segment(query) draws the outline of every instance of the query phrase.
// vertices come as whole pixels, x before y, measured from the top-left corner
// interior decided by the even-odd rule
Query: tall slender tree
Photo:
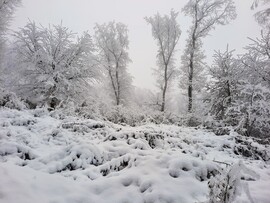
[[[145,17],[146,21],[152,26],[152,34],[154,38],[157,42],[158,48],[157,61],[158,69],[156,69],[156,73],[158,77],[158,84],[161,91],[162,96],[161,109],[162,112],[165,111],[166,98],[166,94],[169,87],[170,83],[175,75],[174,56],[176,50],[176,46],[179,40],[181,33],[180,27],[178,23],[177,24],[177,19],[178,13],[172,10],[171,11],[170,15],[166,15],[162,16],[158,13],[152,17]]]
[[[109,78],[109,84],[108,84],[116,105],[123,104],[127,99],[127,94],[129,94],[131,87],[132,79],[130,75],[127,71],[127,65],[131,61],[128,54],[129,43],[128,36],[128,29],[126,25],[122,23],[108,22],[110,23],[100,25],[96,23],[95,30],[95,40],[99,53],[99,61],[102,67],[104,68],[106,76]]]
[[[223,25],[227,24],[232,20],[236,18],[235,6],[232,0],[190,0],[185,6],[182,10],[185,14],[192,17],[192,25],[190,28],[186,46],[182,58],[182,80],[186,81],[187,86],[188,100],[188,112],[191,113],[193,109],[193,91],[197,81],[201,78],[201,74],[203,67],[203,63],[204,55],[201,49],[202,47],[202,39],[206,37],[212,29],[213,29],[218,25]]]
[[[4,49],[5,43],[5,38],[6,32],[8,28],[8,26],[11,20],[16,7],[20,4],[21,0],[0,0],[0,68],[1,66]]]

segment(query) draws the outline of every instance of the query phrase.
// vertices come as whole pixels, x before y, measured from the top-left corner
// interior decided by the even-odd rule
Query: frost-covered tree
[[[269,45],[270,41],[269,34],[269,28],[266,28],[266,30],[263,30],[261,34],[261,38],[255,39],[256,40],[251,39],[252,43],[246,47],[247,53],[243,56],[241,60],[243,67],[244,72],[243,73],[242,79],[238,85],[238,95],[235,100],[232,106],[229,110],[227,114],[228,116],[233,118],[236,122],[238,132],[247,136],[269,136],[270,124],[270,71],[269,67],[270,63],[270,49]]]
[[[216,119],[223,119],[228,107],[231,106],[232,102],[235,97],[237,93],[237,85],[241,75],[241,69],[239,65],[239,60],[235,59],[233,56],[234,49],[233,51],[229,51],[228,46],[225,52],[217,51],[215,52],[213,65],[209,68],[209,72],[212,81],[209,86],[209,95],[208,95],[211,100],[211,111],[210,109],[211,114],[215,116]]]
[[[128,29],[126,25],[122,23],[108,22],[110,23],[99,25],[98,23],[95,27],[95,42],[98,49],[99,55],[99,61],[100,65],[104,68],[106,77],[108,78],[108,84],[111,95],[114,100],[116,105],[120,105],[127,101],[127,97],[132,87],[132,79],[130,75],[127,70],[127,65],[131,61],[128,54],[129,43],[128,36]]]
[[[176,73],[175,68],[174,62],[175,48],[177,44],[181,34],[180,26],[178,25],[177,20],[178,13],[177,13],[172,10],[171,11],[170,15],[166,15],[162,16],[158,13],[152,17],[145,17],[146,21],[152,26],[152,34],[154,38],[157,42],[158,47],[157,62],[158,68],[154,71],[158,78],[157,82],[162,94],[161,110],[162,112],[165,110],[166,96],[167,91],[172,80]]]
[[[6,31],[8,25],[11,19],[13,14],[16,7],[20,4],[21,0],[0,0],[0,30],[1,34],[5,31]]]
[[[211,98],[212,104],[211,113],[220,121],[220,124],[233,126],[238,133],[246,136],[261,137],[265,137],[269,136],[270,124],[270,45],[270,28],[264,24],[260,37],[255,39],[250,39],[251,43],[245,47],[247,53],[238,59],[234,59],[231,51],[227,51],[223,53],[217,52],[214,57],[214,64],[210,69],[210,74],[213,79],[212,83],[210,86],[210,95],[207,97]]]
[[[264,86],[259,83],[252,83],[249,81],[242,81],[242,84],[238,86],[239,94],[226,114],[226,116],[230,118],[232,124],[234,124],[236,128],[236,131],[243,135],[247,136],[260,137],[269,137],[270,123],[270,90]]]
[[[2,62],[3,52],[5,44],[5,37],[7,29],[13,14],[16,7],[20,4],[21,0],[0,0],[0,68],[2,64]]]
[[[242,61],[245,66],[253,73],[253,77],[259,77],[259,80],[263,80],[261,81],[265,83],[270,87],[270,27],[265,27],[267,28],[262,29],[260,38],[254,39],[250,39],[252,43],[245,48],[246,49],[248,53],[244,56]]]
[[[182,59],[182,80],[186,82],[188,97],[188,112],[192,112],[193,108],[193,92],[194,88],[198,87],[202,79],[203,66],[204,66],[203,60],[205,56],[202,50],[202,39],[206,37],[212,29],[213,29],[218,25],[223,25],[227,24],[232,20],[236,18],[235,6],[232,0],[190,0],[185,6],[182,10],[185,14],[192,17],[192,25],[189,31],[189,35],[187,41],[186,47],[183,54]],[[185,88],[185,86],[182,87]]]
[[[20,78],[17,91],[22,96],[33,102],[41,104],[47,103],[50,107],[54,108],[58,104],[63,101],[74,100],[78,101],[82,100],[89,90],[88,90],[91,80],[96,79],[98,71],[96,69],[93,62],[93,44],[90,35],[86,32],[82,34],[82,36],[76,38],[75,34],[61,24],[47,28],[41,26],[39,27],[33,22],[29,22],[26,26],[22,28],[14,34],[15,40],[15,45],[14,50],[18,58],[18,63],[17,68]]]
[[[233,52],[227,49],[224,53],[216,52],[213,65],[210,69],[210,74],[212,77],[212,83],[209,85],[210,89],[208,97],[211,101],[211,108],[210,112],[214,117],[224,125],[229,125],[234,127],[236,131],[245,136],[263,137],[267,136],[270,129],[270,89],[268,69],[269,60],[267,56],[267,48],[263,44],[267,45],[266,41],[257,39],[256,41],[252,40],[252,44],[246,47],[247,53],[239,59],[233,59]]]
[[[270,21],[270,8],[265,8],[267,9],[264,9],[260,11],[256,12],[255,17],[257,21],[260,25],[269,25]],[[260,3],[263,3],[265,5],[270,3],[270,0],[254,0],[253,5],[252,3],[251,9],[254,9],[258,7]]]

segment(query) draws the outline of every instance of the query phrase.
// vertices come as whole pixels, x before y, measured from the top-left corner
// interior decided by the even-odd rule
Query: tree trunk
[[[228,102],[229,106],[231,103],[232,98],[231,97],[231,90],[229,81],[227,81],[227,88]]]
[[[194,65],[194,56],[196,48],[196,44],[197,38],[196,34],[198,26],[198,17],[197,12],[198,2],[196,2],[195,7],[195,21],[194,28],[192,34],[192,48],[190,54],[189,74],[188,94],[188,112],[191,113],[193,108],[193,83]]]
[[[165,92],[163,89],[162,101],[161,108],[161,112],[164,112],[165,110]]]
[[[117,106],[120,105],[120,88],[119,73],[119,65],[117,61],[116,68],[116,76],[117,90],[117,95],[116,104]]]
[[[192,83],[193,77],[193,73],[191,74],[189,74],[189,79],[188,94],[188,112],[191,113],[192,111],[192,107],[193,97],[192,93],[193,89]]]
[[[168,81],[167,75],[167,71],[168,65],[165,65],[165,69],[164,80],[164,86],[162,94],[162,101],[161,108],[161,112],[164,112],[165,110],[166,93],[167,89]]]
[[[109,69],[109,74],[112,86],[112,87],[114,91],[115,98],[116,102],[116,105],[119,105],[120,101],[119,103],[119,98],[117,92],[114,82],[114,80],[111,72]]]
[[[188,89],[188,112],[190,113],[192,112],[193,104],[193,81],[194,65],[194,58],[195,44],[195,40],[197,39],[193,38],[193,42],[192,43],[194,48],[193,49],[191,53],[190,54],[190,61],[189,68]]]
[[[117,106],[120,105],[120,100],[118,96],[116,99],[116,104]]]

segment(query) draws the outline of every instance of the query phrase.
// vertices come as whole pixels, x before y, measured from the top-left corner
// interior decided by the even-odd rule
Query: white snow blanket
[[[241,137],[232,131],[229,135],[217,136],[204,129],[187,128],[168,125],[158,125],[150,124],[138,127],[121,126],[110,123],[72,117],[66,117],[55,115],[42,109],[21,111],[2,108],[0,112],[0,203],[127,203],[191,203],[208,202],[209,196],[208,181],[218,173],[219,169],[242,160],[245,166],[257,173],[254,177],[245,176],[241,177],[241,181],[248,183],[251,197],[255,203],[269,203],[270,179],[269,146],[261,145],[249,138]],[[234,201],[238,203],[251,202],[245,193],[241,193]]]

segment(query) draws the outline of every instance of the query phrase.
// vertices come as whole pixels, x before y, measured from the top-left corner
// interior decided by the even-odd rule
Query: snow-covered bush
[[[8,108],[21,110],[25,108],[26,108],[26,107],[23,101],[22,101],[17,97],[15,93],[10,92],[1,88],[0,89],[0,107],[6,107]]]
[[[50,173],[54,173],[63,171],[67,170],[71,170],[83,169],[87,168],[91,165],[95,166],[100,165],[103,161],[103,155],[97,147],[93,145],[87,144],[73,144],[71,145],[66,147],[58,152],[45,157],[40,160],[42,163],[47,165],[48,171]]]
[[[229,123],[234,126],[237,132],[241,134],[246,136],[261,137],[268,137],[270,129],[270,89],[260,84],[254,85],[245,83],[240,87],[241,91],[238,96],[234,101],[231,106],[226,113],[227,118],[226,118],[225,122]]]
[[[113,171],[120,171],[127,167],[133,166],[132,165],[133,163],[135,158],[129,154],[127,154],[113,159],[107,162],[101,166],[99,167],[100,173],[104,176],[106,176]]]
[[[108,103],[97,100],[90,100],[88,101],[83,103],[79,105],[71,107],[69,105],[66,110],[62,112],[67,113],[70,115],[76,115],[84,118],[102,120],[108,121],[119,124],[128,125],[134,126],[137,125],[143,121],[145,115],[138,109],[137,111],[131,107],[127,106],[120,105],[116,106]]]
[[[110,108],[110,111],[107,111],[104,115],[105,118],[114,123],[124,124],[128,124],[129,125],[134,126],[140,122],[143,119],[139,117],[144,115],[141,114],[140,116],[140,112],[136,111],[138,112],[135,111],[131,108],[119,105],[120,106],[114,106]]]
[[[3,142],[1,143],[0,144],[0,156],[16,156],[23,160],[31,160],[35,158],[36,158],[36,156],[30,147],[25,146],[18,144],[10,142]]]
[[[54,114],[61,115],[75,115],[83,118],[90,119],[100,120],[105,121],[109,121],[118,124],[136,126],[148,123],[162,124],[176,124],[181,125],[184,123],[183,118],[173,113],[167,112],[163,112],[159,111],[146,106],[139,107],[139,106],[135,104],[125,105],[127,106],[121,105],[115,106],[109,102],[103,101],[97,98],[93,98],[76,105],[73,101],[67,104],[63,104],[63,108],[57,109]]]
[[[270,154],[267,149],[268,144],[266,147],[258,145],[257,141],[261,141],[262,140],[267,141],[263,139],[258,139],[254,140],[250,138],[247,138],[242,136],[238,136],[236,137],[235,138],[235,145],[233,148],[233,150],[236,155],[240,155],[245,157],[250,158],[257,160],[261,160],[268,161],[270,160]],[[266,141],[265,143],[267,143]]]
[[[202,182],[208,180],[213,176],[215,176],[218,172],[218,168],[215,164],[205,160],[199,160],[195,158],[191,158],[187,155],[182,157],[182,159],[176,158],[178,159],[172,159],[168,167],[169,169],[169,175],[174,178],[176,178],[191,175],[197,179],[197,180]]]
[[[231,166],[221,170],[219,174],[215,176],[208,182],[208,186],[210,190],[209,197],[209,203],[231,203],[236,199],[238,195],[240,195],[242,190],[245,192],[250,202],[254,202],[252,198],[249,190],[248,185],[245,181],[245,177],[248,177],[254,179],[259,178],[257,174],[253,171],[249,169],[241,162],[241,161]]]
[[[199,126],[202,122],[202,117],[204,116],[199,117],[197,114],[193,113],[187,113],[182,119],[182,125],[186,126],[193,127]]]
[[[163,141],[164,139],[164,135],[163,135],[159,132],[151,131],[148,130],[144,131],[132,132],[126,131],[128,132],[122,131],[110,134],[109,136],[105,138],[105,141],[122,140],[126,140],[127,144],[132,145],[136,139],[142,141],[143,144],[141,145],[148,144],[148,147],[154,148],[162,146]],[[143,148],[146,146],[142,146],[138,148]]]

